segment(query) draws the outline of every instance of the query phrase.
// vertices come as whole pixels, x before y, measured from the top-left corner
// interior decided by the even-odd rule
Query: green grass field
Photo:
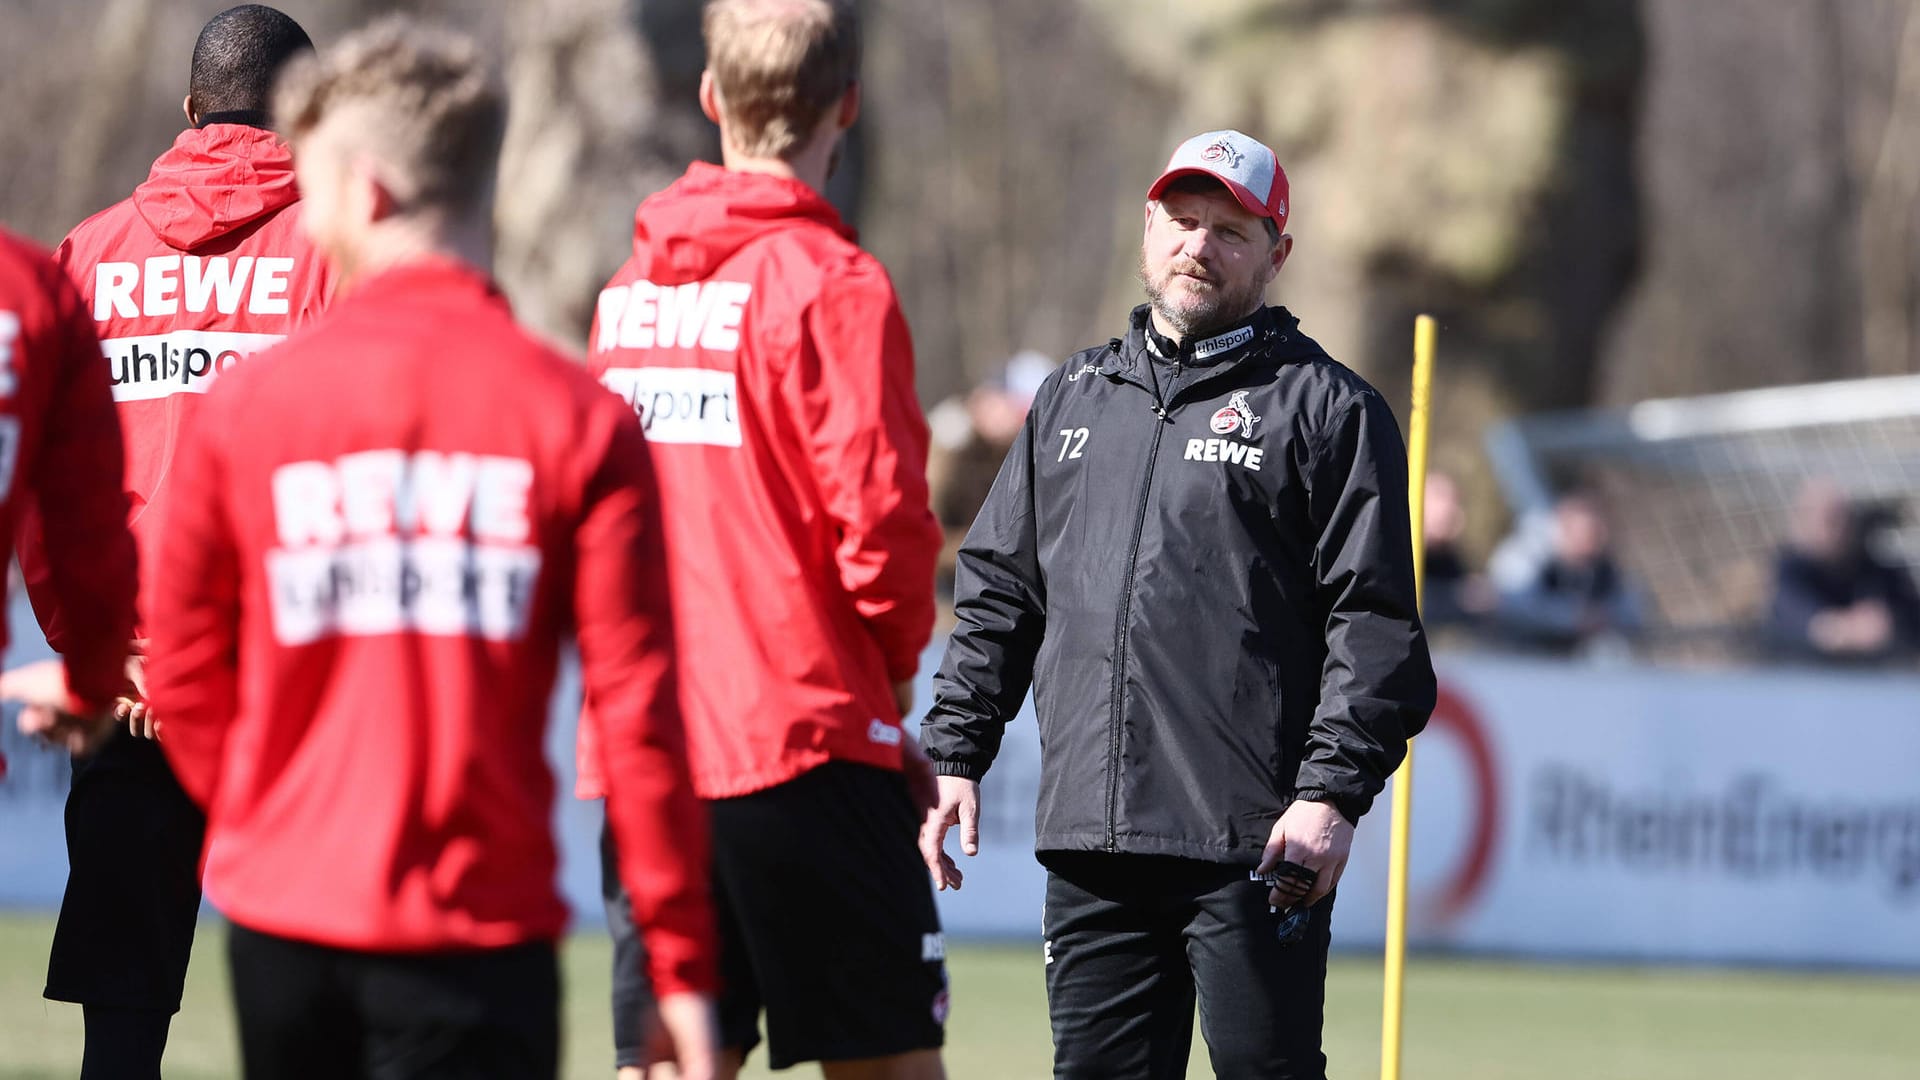
[[[1609,1080],[1831,1080],[1909,1080],[1920,1075],[1920,981],[1913,978],[1484,963],[1452,960],[1415,960],[1410,971],[1406,1075],[1412,1080],[1539,1080],[1546,1078]],[[1017,1080],[1048,1075],[1049,1050],[1041,971],[1036,949],[960,946],[949,957],[955,996],[947,1061],[954,1077]],[[66,1080],[77,1074],[81,1033],[79,1009],[39,998],[50,919],[0,915],[0,1079]],[[165,1073],[170,1080],[234,1076],[233,1038],[220,928],[205,923],[189,981],[187,1005],[174,1024]],[[1330,980],[1326,1041],[1333,1077],[1360,1078],[1377,1074],[1380,974],[1376,961],[1337,959]],[[566,1077],[608,1078],[607,943],[603,937],[579,936],[567,944]],[[1197,1040],[1195,1077],[1210,1075]]]

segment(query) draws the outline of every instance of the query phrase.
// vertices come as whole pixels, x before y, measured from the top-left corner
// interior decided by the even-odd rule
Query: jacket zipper
[[[1109,732],[1109,786],[1106,803],[1106,852],[1117,851],[1116,815],[1120,760],[1120,742],[1126,662],[1127,629],[1136,574],[1138,552],[1150,503],[1150,491],[1163,432],[1169,422],[1167,409],[1155,385],[1155,426],[1140,492],[1139,505],[1129,547],[1124,588],[1116,621],[1114,637],[1114,671],[1111,690]],[[1176,359],[1174,377],[1177,385],[1179,363]]]

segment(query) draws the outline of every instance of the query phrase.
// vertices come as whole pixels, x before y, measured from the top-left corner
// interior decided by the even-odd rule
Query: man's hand
[[[1822,611],[1813,616],[1808,627],[1808,638],[1821,651],[1838,655],[1857,655],[1874,653],[1884,649],[1892,639],[1893,627],[1890,610],[1877,600],[1865,599],[1847,607]]]
[[[655,1066],[671,1062],[675,1067],[678,1080],[714,1080],[718,1073],[719,1037],[717,1014],[713,998],[705,994],[685,992],[666,995],[659,1000],[647,1026],[647,1060]],[[655,1067],[648,1070],[648,1076],[668,1075],[665,1070]]]
[[[1313,906],[1337,885],[1349,858],[1354,828],[1337,809],[1325,803],[1295,800],[1286,810],[1273,828],[1257,872],[1270,873],[1283,859],[1317,871],[1318,876],[1312,888],[1302,896],[1290,895],[1277,888],[1271,890],[1269,903],[1275,907]]]
[[[1849,610],[1854,637],[1853,644],[1859,653],[1877,653],[1892,643],[1895,629],[1891,611],[1886,604],[1877,599],[1866,599],[1855,603]]]
[[[114,719],[127,725],[129,732],[136,737],[157,741],[160,737],[161,725],[153,715],[147,703],[141,699],[123,696],[116,699],[112,711]]]
[[[948,830],[956,824],[961,827],[961,848],[966,855],[975,856],[979,849],[979,782],[961,777],[937,775],[938,803],[928,814],[919,836],[923,858],[934,878],[938,890],[961,888],[964,876],[954,860],[943,849]]]
[[[0,700],[18,703],[23,706],[17,723],[21,732],[76,756],[84,756],[96,750],[112,732],[112,714],[105,712],[90,716],[73,713],[63,665],[58,659],[32,663],[0,673]]]
[[[116,720],[126,724],[130,733],[136,737],[158,741],[160,737],[160,722],[153,716],[145,699],[144,658],[145,640],[136,640],[126,663],[126,675],[131,692],[116,698],[113,711]]]

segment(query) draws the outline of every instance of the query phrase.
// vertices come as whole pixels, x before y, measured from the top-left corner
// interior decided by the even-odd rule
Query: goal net
[[[1487,446],[1504,493],[1518,517],[1538,516],[1558,494],[1578,485],[1600,497],[1612,522],[1616,558],[1645,595],[1654,646],[1673,658],[1703,660],[1752,657],[1760,644],[1757,630],[1771,596],[1774,563],[1787,540],[1797,494],[1810,480],[1834,483],[1870,516],[1872,549],[1920,580],[1920,376],[1901,376],[1642,402],[1632,407],[1536,415],[1490,431]]]

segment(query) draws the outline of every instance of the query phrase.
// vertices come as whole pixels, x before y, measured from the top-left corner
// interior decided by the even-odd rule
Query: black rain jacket
[[[1145,306],[1133,311],[1129,336],[1077,354],[1047,379],[957,557],[956,627],[934,685],[935,701],[921,734],[938,773],[980,779],[1032,684],[1042,752],[1036,848],[1174,855],[1228,863],[1255,863],[1281,811],[1296,797],[1330,801],[1353,821],[1366,811],[1434,706],[1435,680],[1416,608],[1403,443],[1393,413],[1375,390],[1305,336],[1285,308],[1263,308],[1240,326],[1177,350],[1150,331]]]

